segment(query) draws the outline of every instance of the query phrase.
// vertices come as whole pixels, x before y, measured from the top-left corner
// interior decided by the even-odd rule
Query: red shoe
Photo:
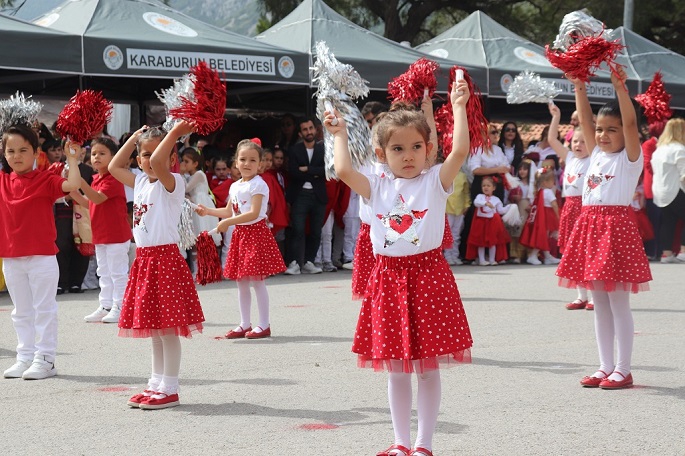
[[[261,332],[250,331],[245,334],[245,338],[250,339],[258,339],[270,337],[271,335],[270,327],[265,329],[263,329],[259,326],[255,327],[261,329]]]
[[[395,453],[391,454],[390,452],[394,450],[398,450],[403,452],[404,456],[410,456],[411,452],[412,451],[408,448],[401,445],[400,445],[393,444],[388,448],[384,451],[378,452],[376,456],[395,456]],[[401,456],[403,455],[399,455],[397,456]]]
[[[421,447],[417,447],[411,451],[410,455],[423,456],[433,456],[433,454],[431,451]]]
[[[633,387],[633,380],[631,372],[626,376],[616,370],[614,373],[620,374],[624,379],[617,381],[608,379],[608,377],[602,380],[602,381],[599,385],[600,388],[605,389],[622,389],[629,388]]]
[[[251,326],[246,329],[244,329],[240,326],[239,325],[240,330],[232,330],[227,333],[224,337],[227,339],[233,339],[244,338],[246,334],[247,333],[252,330]]]
[[[565,307],[569,310],[577,310],[584,309],[588,305],[588,301],[587,300],[583,301],[579,299],[577,299],[572,302],[567,304]]]
[[[149,410],[161,409],[173,407],[180,405],[179,397],[178,394],[167,395],[164,393],[159,392],[155,394],[165,396],[159,399],[153,397],[149,397],[146,401],[140,403],[139,407],[140,409]]]
[[[594,305],[595,304],[587,302],[589,303],[585,306],[585,310],[589,311],[593,311],[594,309]]]
[[[139,408],[139,407],[142,402],[147,400],[151,395],[156,394],[154,391],[149,390],[145,390],[144,393],[137,394],[133,396],[128,400],[127,405],[134,408]]]
[[[581,379],[580,383],[583,387],[594,388],[599,387],[601,382],[602,382],[606,379],[607,375],[604,371],[598,370],[598,372],[600,372],[605,376],[601,378],[592,376],[586,376]]]

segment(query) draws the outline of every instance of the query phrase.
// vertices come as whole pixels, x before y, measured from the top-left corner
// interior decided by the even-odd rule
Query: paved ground
[[[359,303],[350,301],[350,272],[342,271],[314,276],[280,276],[268,280],[274,338],[260,341],[214,340],[238,322],[236,285],[228,282],[199,289],[207,320],[205,334],[183,343],[181,407],[159,411],[128,409],[126,399],[141,388],[149,374],[150,341],[117,338],[114,325],[86,324],[81,318],[96,307],[97,292],[60,296],[59,377],[42,381],[2,380],[0,397],[2,454],[32,455],[37,454],[107,455],[111,454],[372,455],[392,442],[392,430],[387,403],[385,375],[357,369],[350,349]],[[454,267],[474,338],[473,364],[443,371],[443,400],[434,446],[437,455],[685,455],[685,299],[685,265],[653,265],[652,291],[632,298],[636,330],[634,364],[635,389],[614,391],[580,388],[578,380],[598,367],[591,311],[566,311],[562,305],[574,296],[571,291],[557,288],[552,266]],[[6,293],[0,296],[0,364],[3,370],[13,362],[16,342],[10,319],[11,304]]]

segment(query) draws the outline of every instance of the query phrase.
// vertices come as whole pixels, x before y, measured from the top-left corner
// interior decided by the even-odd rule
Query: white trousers
[[[102,307],[106,309],[110,309],[114,306],[121,308],[128,277],[128,256],[130,240],[123,243],[109,244],[96,244],[97,273],[99,277],[100,292],[99,295],[99,302]]]
[[[321,242],[315,258],[315,262],[320,263],[331,263],[333,235],[334,217],[333,211],[331,211],[322,228],[321,233]]]
[[[347,262],[352,260],[354,257],[354,251],[361,224],[361,219],[357,216],[343,216],[344,228],[343,259]]]
[[[31,361],[36,357],[43,357],[47,361],[54,362],[56,351],[58,330],[56,294],[59,275],[59,267],[55,256],[36,256],[3,259],[3,272],[6,279],[7,287],[14,306],[11,316],[18,340],[17,351],[17,360],[24,361]]]
[[[454,240],[453,247],[449,249],[445,250],[445,256],[447,260],[455,260],[459,258],[459,249],[461,234],[463,228],[464,222],[464,215],[447,214],[448,223],[450,228],[451,233]]]

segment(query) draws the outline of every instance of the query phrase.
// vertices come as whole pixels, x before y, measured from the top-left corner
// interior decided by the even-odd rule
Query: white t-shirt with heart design
[[[582,196],[583,192],[583,184],[585,180],[590,163],[590,156],[583,158],[578,158],[571,152],[569,152],[565,161],[566,162],[563,177],[563,183],[562,196],[569,197]]]

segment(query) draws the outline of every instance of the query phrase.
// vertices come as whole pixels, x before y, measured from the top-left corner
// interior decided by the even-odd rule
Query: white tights
[[[265,281],[263,280],[239,280],[237,283],[239,294],[239,304],[241,321],[240,326],[243,330],[251,327],[251,298],[250,283],[254,289],[259,313],[259,321],[258,326],[265,330],[270,327],[269,310],[269,297]],[[235,329],[240,331],[240,328]]]
[[[180,338],[175,335],[168,335],[166,336],[152,336],[152,376],[148,383],[148,389],[152,391],[164,393],[168,395],[178,393],[178,378],[180,369],[181,357],[182,352]]]
[[[600,370],[608,374],[619,372],[622,376],[617,374],[609,375],[610,379],[620,381],[631,372],[631,362],[634,334],[634,324],[629,301],[629,292],[621,290],[609,292],[593,290],[592,295],[595,306],[595,329],[600,361]],[[614,338],[616,339],[617,351],[617,361],[614,365]]]
[[[497,249],[496,245],[488,247],[488,251],[489,261],[492,265],[496,263],[495,258],[496,260],[496,249]],[[480,263],[483,264],[485,263],[485,247],[478,247],[478,254]]]
[[[441,398],[441,383],[439,370],[432,370],[421,374],[417,372],[418,389],[417,398],[418,431],[414,447],[421,447],[432,451],[432,439],[436,427]],[[402,372],[400,367],[398,370],[389,374],[388,383],[388,396],[395,438],[395,444],[411,448],[410,437],[412,398],[411,374]]]

